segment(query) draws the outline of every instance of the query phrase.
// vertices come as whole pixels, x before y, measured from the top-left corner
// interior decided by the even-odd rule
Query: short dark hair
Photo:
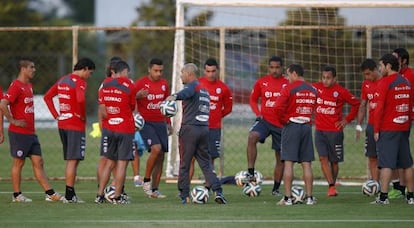
[[[280,62],[281,65],[283,65],[283,61],[281,57],[277,56],[272,56],[269,60],[268,62],[269,66],[271,62]]]
[[[115,73],[119,73],[126,69],[128,69],[129,72],[130,68],[127,62],[126,62],[122,60],[120,61],[118,61],[115,65],[114,71]]]
[[[397,48],[393,50],[393,52],[398,54],[398,57],[402,59],[403,61],[405,58],[407,66],[409,63],[409,55],[408,51],[404,48]]]
[[[399,65],[398,58],[391,54],[387,54],[383,55],[380,59],[380,61],[382,61],[385,66],[388,64],[392,65],[391,66],[391,69],[398,72],[399,70]]]
[[[150,69],[153,65],[163,65],[163,61],[162,60],[157,58],[154,58],[150,60],[149,65]]]
[[[110,62],[106,69],[106,75],[107,77],[111,77],[112,73],[112,71],[114,71],[116,63],[120,61],[121,61],[123,60],[119,57],[115,56],[110,59]]]
[[[299,74],[297,75],[303,77],[304,73],[304,70],[302,66],[298,64],[292,64],[287,67],[289,68],[287,68],[289,73],[297,72],[295,73]]]
[[[23,57],[19,59],[19,60],[17,65],[19,72],[21,68],[28,67],[30,63],[31,63],[35,62],[31,59],[27,57]]]
[[[335,76],[336,78],[336,68],[332,66],[328,65],[326,65],[323,67],[323,71],[326,72],[331,72],[334,78]]]
[[[373,59],[369,58],[367,59],[366,59],[362,62],[360,67],[361,71],[363,71],[367,69],[372,71],[376,69],[374,68],[377,68],[376,62]]]
[[[81,70],[87,68],[89,70],[95,70],[96,67],[94,62],[91,59],[87,58],[81,58],[81,60],[80,58],[76,64],[75,64],[74,68],[75,72],[77,70]]]
[[[205,61],[204,68],[207,66],[216,66],[218,69],[218,64],[216,60],[217,59],[211,58],[209,58]]]

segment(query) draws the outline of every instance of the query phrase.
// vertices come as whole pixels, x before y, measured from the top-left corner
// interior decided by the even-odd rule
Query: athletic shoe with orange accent
[[[338,194],[335,186],[330,186],[328,189],[327,195],[330,197],[333,196],[337,196]]]

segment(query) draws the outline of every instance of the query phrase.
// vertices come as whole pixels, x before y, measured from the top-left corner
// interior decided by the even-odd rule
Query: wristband
[[[356,131],[362,132],[363,130],[361,125],[356,125]]]

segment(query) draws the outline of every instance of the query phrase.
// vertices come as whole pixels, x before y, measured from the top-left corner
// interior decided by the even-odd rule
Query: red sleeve
[[[230,89],[225,85],[224,84],[223,91],[223,99],[224,97],[223,103],[222,118],[223,118],[227,115],[232,112],[233,102],[232,94],[231,93]]]
[[[253,88],[253,90],[250,96],[250,101],[249,99],[250,106],[252,110],[256,115],[256,116],[260,116],[261,114],[260,109],[259,111],[259,106],[258,101],[261,93],[260,90],[260,84],[258,79],[255,84]]]
[[[358,113],[360,102],[361,101],[346,89],[344,87],[343,92],[343,96],[346,102],[351,105],[351,108],[348,114],[345,118],[345,119],[348,123],[355,119],[355,118]]]
[[[276,115],[282,125],[284,125],[288,122],[287,121],[285,118],[286,106],[287,108],[289,97],[289,90],[287,85],[286,87],[281,90],[281,94],[278,98],[277,96],[274,112],[275,110],[275,115]]]
[[[82,89],[81,86],[76,86],[76,90],[75,88],[77,101],[78,102],[79,112],[80,117],[82,120],[86,119],[86,107],[85,101],[86,103],[85,96],[86,85],[85,83],[85,88]]]
[[[46,93],[43,98],[49,110],[54,118],[56,120],[59,115],[59,114],[55,108],[53,101],[53,97],[57,96],[58,92],[57,87],[57,83],[55,83]]]
[[[377,105],[374,111],[374,133],[378,133],[379,132],[380,124],[383,118],[384,106],[386,96],[388,91],[386,87],[387,87],[386,83],[383,82],[386,80],[381,80],[378,85],[376,89],[376,91],[374,97],[375,100]]]

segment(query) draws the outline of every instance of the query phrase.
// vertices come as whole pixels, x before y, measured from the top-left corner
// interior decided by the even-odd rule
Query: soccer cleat
[[[328,189],[327,195],[330,197],[333,196],[337,196],[338,194],[335,186],[330,186]]]
[[[135,187],[142,187],[143,183],[143,182],[142,178],[138,175],[136,176],[134,176],[134,178],[133,182]]]
[[[285,206],[289,206],[293,205],[292,198],[290,197],[287,198],[287,200],[285,200],[285,197],[281,197],[283,198],[276,204],[278,205]]]
[[[315,205],[317,202],[316,198],[312,196],[310,196],[305,199],[305,204],[308,205]]]
[[[144,193],[148,195],[149,196],[153,195],[152,194],[151,186],[151,182],[144,182],[142,186],[143,188]]]
[[[389,203],[389,201],[387,197],[385,200],[380,200],[380,199],[379,195],[378,197],[376,197],[375,201],[371,202],[371,204],[386,205],[390,204]]]
[[[219,194],[217,191],[215,198],[215,202],[218,204],[227,204],[227,201],[224,196],[223,193],[220,192]]]
[[[63,203],[84,203],[86,202],[80,199],[80,198],[75,195],[71,198],[73,199],[68,199],[64,198]]]
[[[407,204],[412,205],[414,205],[414,198],[408,198],[410,199],[406,199]]]
[[[97,204],[101,204],[106,202],[104,195],[100,196],[101,195],[97,195],[94,202]]]
[[[400,190],[395,189],[391,189],[388,194],[388,198],[390,199],[394,199],[403,198],[404,196],[401,192]]]
[[[22,194],[20,194],[16,197],[12,196],[12,202],[25,203],[32,202],[32,199],[26,197]]]
[[[111,201],[111,203],[116,204],[129,204],[130,202],[121,195],[121,196],[117,198],[113,198]]]
[[[65,199],[64,196],[60,195],[59,193],[55,192],[54,194],[50,195],[46,194],[45,199],[45,201],[51,202],[56,201],[63,201]]]
[[[279,190],[277,189],[275,190],[273,190],[271,194],[274,196],[281,196],[281,194]]]
[[[152,192],[150,196],[148,197],[153,198],[166,198],[167,196],[162,194],[157,190],[153,192]]]
[[[253,182],[256,183],[256,177],[255,176],[250,174],[251,173],[247,173],[246,176],[246,182],[251,183]]]
[[[187,195],[187,197],[181,197],[181,203],[183,204],[187,204],[191,203],[190,199]]]

